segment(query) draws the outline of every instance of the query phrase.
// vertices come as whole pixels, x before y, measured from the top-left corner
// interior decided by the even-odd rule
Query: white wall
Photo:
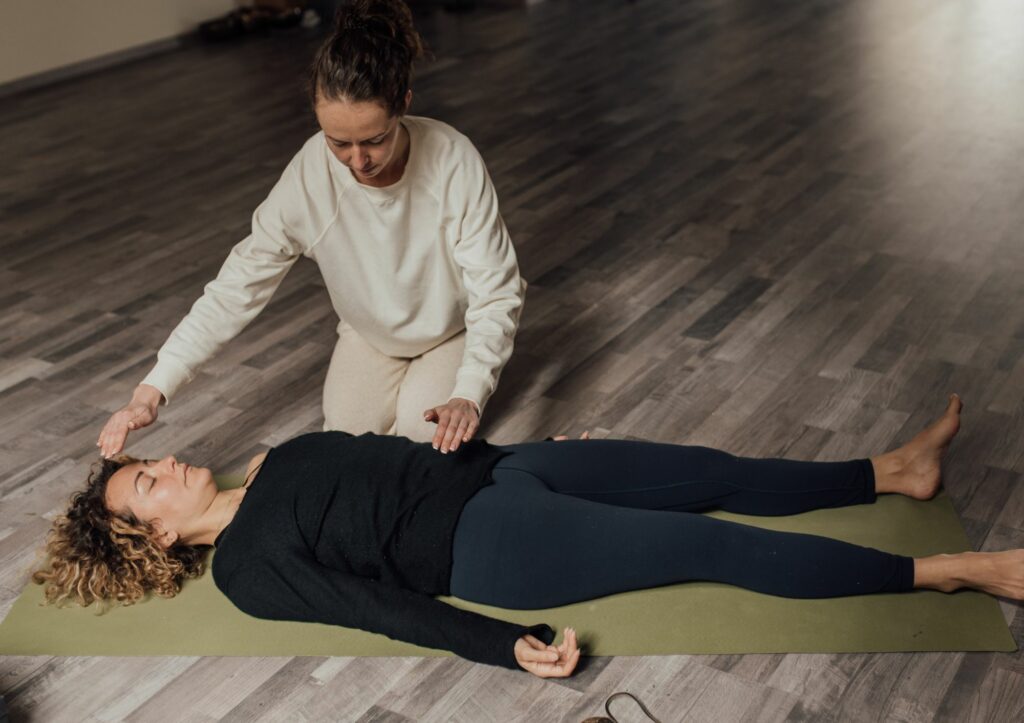
[[[235,0],[0,0],[0,84],[156,41],[175,37],[194,29],[199,22],[224,15],[235,7]]]

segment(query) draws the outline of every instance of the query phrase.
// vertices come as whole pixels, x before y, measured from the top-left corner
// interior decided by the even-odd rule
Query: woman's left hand
[[[450,451],[456,451],[461,443],[469,441],[475,433],[479,426],[479,414],[474,403],[467,399],[454,397],[445,404],[424,411],[424,419],[428,422],[436,422],[438,426],[432,441],[433,448],[438,449],[443,453]]]
[[[533,636],[528,634],[521,637],[515,642],[514,655],[518,664],[524,669],[541,678],[570,676],[575,669],[581,654],[575,630],[571,628],[565,628],[562,645],[557,646],[547,645]]]

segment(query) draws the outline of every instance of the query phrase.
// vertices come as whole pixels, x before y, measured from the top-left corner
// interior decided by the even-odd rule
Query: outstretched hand
[[[532,635],[528,634],[520,637],[515,644],[515,658],[522,668],[542,678],[570,676],[575,669],[580,656],[575,629],[566,627],[564,630],[562,643],[558,646],[547,645]]]
[[[469,441],[478,429],[480,416],[475,403],[467,399],[454,397],[445,404],[424,411],[424,418],[426,422],[437,422],[437,429],[432,441],[433,448],[444,453],[456,451],[461,443]]]
[[[156,421],[158,414],[158,407],[163,398],[162,392],[151,386],[141,384],[136,389],[129,403],[112,414],[101,431],[97,443],[103,457],[110,457],[121,452],[124,448],[129,431],[145,427]]]

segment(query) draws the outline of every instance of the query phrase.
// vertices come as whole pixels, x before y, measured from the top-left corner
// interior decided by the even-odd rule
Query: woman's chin
[[[203,488],[212,486],[216,488],[216,483],[210,469],[198,467],[189,467],[186,477],[186,486],[192,488]]]

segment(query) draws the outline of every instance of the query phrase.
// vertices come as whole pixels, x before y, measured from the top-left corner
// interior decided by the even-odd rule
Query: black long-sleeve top
[[[230,524],[217,536],[212,571],[216,586],[242,611],[259,618],[327,623],[367,630],[425,647],[446,649],[473,661],[520,669],[513,654],[516,640],[528,632],[550,645],[555,632],[547,625],[522,626],[453,607],[433,597],[450,594],[453,534],[463,507],[478,490],[492,483],[489,471],[506,453],[481,439],[462,444],[456,453],[440,454],[427,443],[415,443],[403,437],[321,431],[299,436],[270,450]]]

